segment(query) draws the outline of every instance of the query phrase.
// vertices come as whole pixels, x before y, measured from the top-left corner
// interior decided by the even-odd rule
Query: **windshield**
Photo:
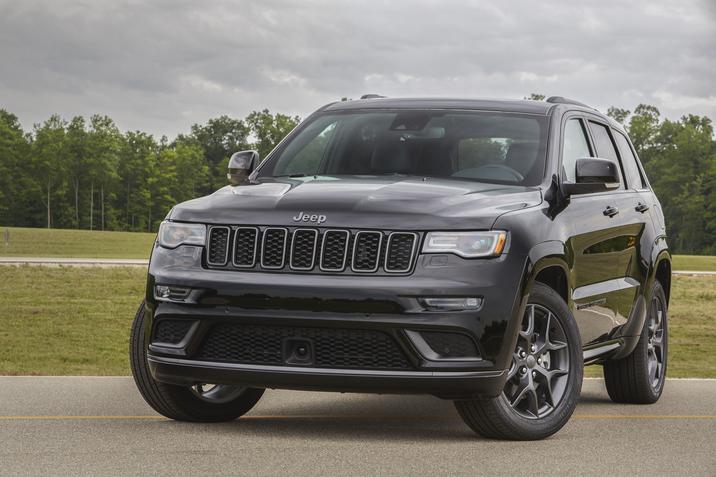
[[[345,175],[371,176],[382,175],[414,175],[426,177],[465,179],[491,183],[523,185],[538,185],[543,178],[546,152],[547,117],[516,113],[414,110],[385,111],[381,110],[337,113],[319,115],[306,125],[259,171],[258,178]]]

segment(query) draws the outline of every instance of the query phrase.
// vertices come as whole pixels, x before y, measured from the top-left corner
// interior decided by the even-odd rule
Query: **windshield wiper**
[[[275,175],[270,177],[278,178],[287,177],[292,178],[297,177],[295,178],[301,177],[305,177],[308,175],[304,173],[293,173],[291,174]]]

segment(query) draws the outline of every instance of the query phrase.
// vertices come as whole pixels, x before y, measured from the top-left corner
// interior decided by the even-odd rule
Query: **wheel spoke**
[[[535,327],[534,323],[535,319],[534,313],[535,309],[534,305],[528,305],[526,312],[527,327],[526,330],[521,330],[520,335],[524,338],[529,340],[531,336],[534,332]]]
[[[539,384],[543,385],[545,392],[547,401],[550,406],[555,407],[556,404],[554,399],[552,387],[552,379],[551,379],[554,375],[554,373],[549,371],[543,370],[539,370],[542,377]]]
[[[517,373],[518,369],[518,367],[514,358],[510,369],[507,376],[507,381],[511,380]]]
[[[656,378],[657,368],[657,363],[656,358],[653,354],[649,357],[648,362],[648,375],[652,381]]]
[[[534,385],[530,386],[532,387],[526,388],[528,391],[527,395],[528,403],[528,409],[535,417],[539,417],[539,407],[538,396]]]
[[[516,408],[519,403],[526,397],[528,392],[529,392],[529,387],[526,385],[524,385],[517,394],[511,401],[511,407]]]

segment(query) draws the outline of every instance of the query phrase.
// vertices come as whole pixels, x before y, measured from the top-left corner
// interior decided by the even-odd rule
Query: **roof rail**
[[[385,98],[387,97],[382,95],[376,94],[365,94],[360,97],[361,100],[368,99],[372,99]]]
[[[569,104],[576,105],[592,109],[596,109],[590,106],[578,101],[567,98],[560,96],[552,96],[548,98],[547,97],[546,102],[550,103],[559,104]]]

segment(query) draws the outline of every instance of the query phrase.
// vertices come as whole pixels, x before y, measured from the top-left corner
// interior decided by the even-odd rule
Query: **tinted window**
[[[590,121],[589,124],[596,150],[597,157],[605,159],[609,159],[615,161],[618,165],[621,162],[618,155],[608,127],[604,125]],[[625,170],[621,166],[620,170]],[[622,185],[625,183],[621,180]]]
[[[596,123],[590,121],[590,127],[594,141],[597,157],[613,160],[618,163],[619,159],[608,128],[602,124]]]
[[[312,120],[261,170],[259,177],[298,175],[345,176],[411,175],[518,185],[538,185],[543,178],[546,154],[547,117],[513,113],[424,110],[364,111],[321,114]]]
[[[591,157],[591,154],[582,121],[579,119],[569,119],[565,127],[563,152],[562,157],[562,161],[565,178],[569,181],[576,182],[576,161],[580,158]]]
[[[336,121],[329,121],[327,122],[318,122],[309,127],[310,131],[310,135],[304,135],[304,141],[293,141],[287,149],[290,153],[291,161],[286,160],[290,155],[283,154],[276,167],[277,174],[283,175],[287,175],[317,170],[333,135],[336,127]]]
[[[614,135],[619,151],[625,171],[628,188],[633,189],[644,189],[646,186],[637,163],[636,158],[626,138],[623,134],[616,132]]]

